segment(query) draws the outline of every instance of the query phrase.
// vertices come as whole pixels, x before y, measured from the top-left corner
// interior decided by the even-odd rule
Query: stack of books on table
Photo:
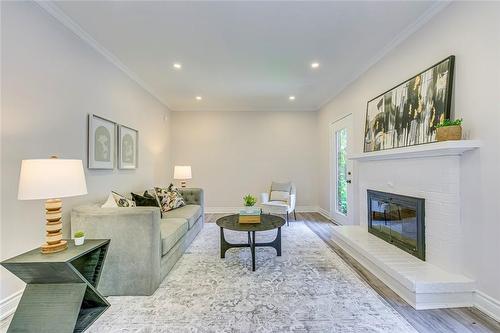
[[[248,208],[240,210],[239,217],[239,223],[261,223],[261,209],[259,208]]]

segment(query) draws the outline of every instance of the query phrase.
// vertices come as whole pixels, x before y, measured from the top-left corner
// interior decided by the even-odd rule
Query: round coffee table
[[[275,248],[277,252],[277,256],[281,256],[281,228],[285,223],[285,219],[278,216],[267,214],[261,214],[261,223],[250,224],[248,223],[239,223],[239,214],[232,214],[234,215],[225,216],[217,219],[216,223],[220,228],[221,252],[221,258],[225,258],[225,253],[229,248],[250,247],[252,258],[252,271],[255,271],[255,247],[261,247],[266,246]],[[227,242],[224,236],[224,229],[236,231],[248,232],[248,243],[238,244],[234,244]],[[278,229],[276,238],[272,242],[264,243],[256,243],[256,239],[255,235],[257,231],[265,231],[272,230],[274,229]]]

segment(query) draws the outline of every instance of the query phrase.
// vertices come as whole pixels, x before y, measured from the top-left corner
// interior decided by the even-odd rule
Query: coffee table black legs
[[[256,244],[255,231],[252,231],[251,247],[252,265],[252,271],[255,271],[255,250]],[[250,235],[250,232],[249,233]]]
[[[256,243],[255,246],[257,247],[261,246],[260,247],[264,246],[273,247],[277,252],[277,256],[281,256],[281,227],[280,227],[278,228],[277,229],[277,235],[275,239],[271,242],[265,243]]]
[[[220,230],[221,250],[221,258],[225,258],[225,253],[228,249],[232,248],[241,247],[251,247],[251,243],[250,232],[248,232],[248,244],[233,244],[226,241],[224,235],[224,228],[221,227]]]
[[[275,239],[271,242],[265,243],[256,243],[256,231],[248,231],[248,243],[234,244],[227,242],[224,236],[224,228],[220,227],[220,247],[221,251],[220,254],[221,258],[225,258],[225,253],[228,249],[232,248],[245,247],[249,247],[251,251],[252,261],[252,271],[255,271],[255,248],[258,247],[264,247],[262,246],[273,247],[277,252],[277,256],[281,256],[281,227],[277,228],[277,235]]]

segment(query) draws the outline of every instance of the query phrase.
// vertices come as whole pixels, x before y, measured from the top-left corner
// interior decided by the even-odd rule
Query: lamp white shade
[[[82,160],[61,159],[53,158],[51,159],[31,159],[22,161],[18,191],[18,200],[25,200],[49,199],[75,196],[87,194],[87,190]]]
[[[174,179],[181,180],[187,179],[191,179],[192,177],[191,170],[191,166],[175,166],[174,169]]]

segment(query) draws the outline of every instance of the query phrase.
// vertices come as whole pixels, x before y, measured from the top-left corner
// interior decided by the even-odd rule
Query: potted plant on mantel
[[[453,120],[447,119],[442,122],[436,125],[436,140],[439,141],[457,140],[461,140],[462,136],[462,125],[463,119]]]

